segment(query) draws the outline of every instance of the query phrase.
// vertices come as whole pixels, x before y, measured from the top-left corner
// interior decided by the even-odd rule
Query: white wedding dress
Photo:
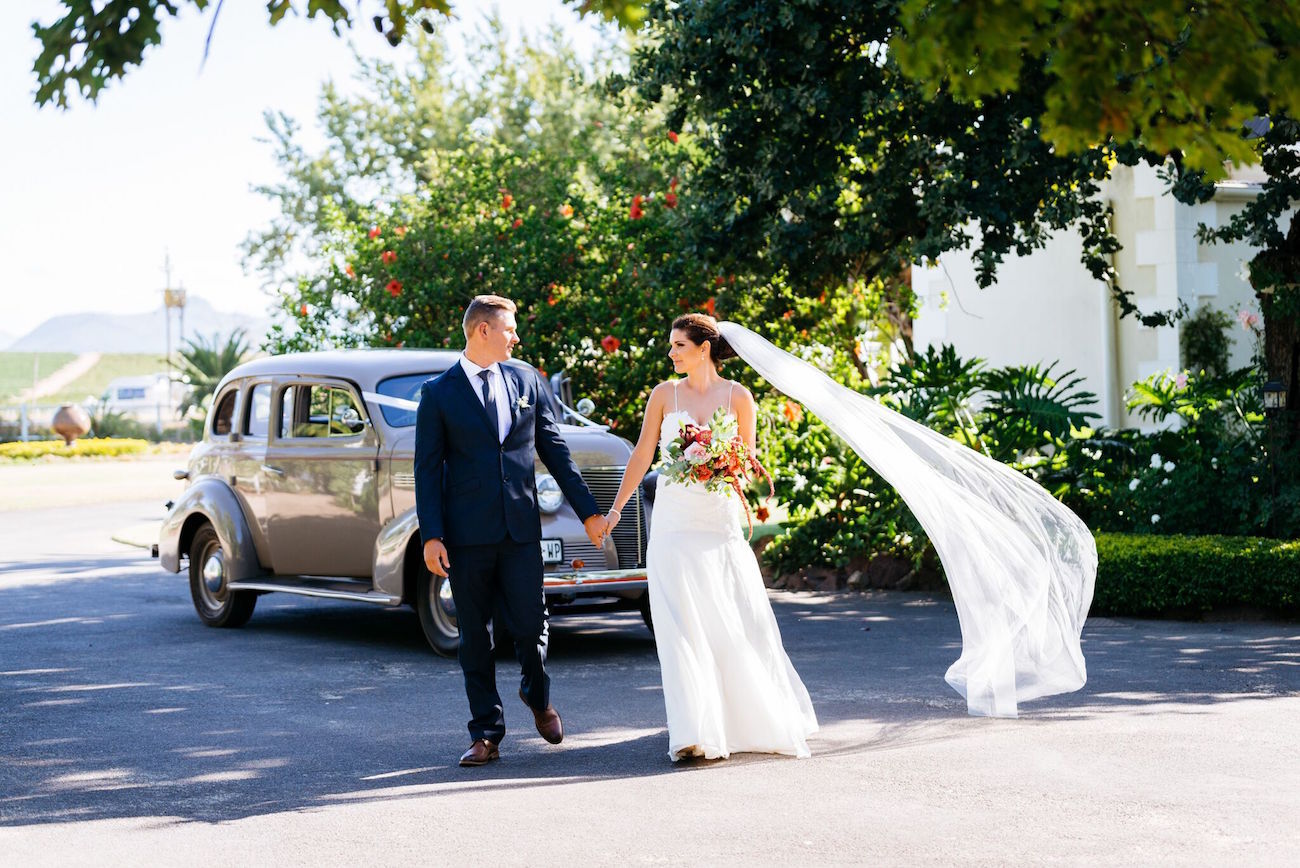
[[[806,738],[819,729],[809,695],[787,656],[754,553],[745,538],[739,497],[707,491],[702,485],[673,483],[659,476],[646,557],[651,611],[660,665],[669,736],[669,756],[675,761],[685,757],[724,758],[737,751],[810,756]],[[662,419],[660,455],[678,434],[683,420],[695,421],[684,411],[675,409]]]

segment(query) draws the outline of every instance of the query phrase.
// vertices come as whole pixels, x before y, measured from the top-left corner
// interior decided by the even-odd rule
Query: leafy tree
[[[207,340],[203,336],[187,339],[179,352],[181,373],[190,386],[190,391],[178,408],[182,416],[192,408],[202,408],[211,397],[222,378],[247,358],[251,349],[245,338],[245,330],[237,329],[223,340],[215,333]]]
[[[800,292],[814,296],[874,279],[894,281],[910,262],[935,259],[944,251],[974,245],[978,281],[988,286],[1006,254],[1024,254],[1043,245],[1053,230],[1075,225],[1083,237],[1083,263],[1095,277],[1108,282],[1125,313],[1137,313],[1129,293],[1115,283],[1109,257],[1119,246],[1109,230],[1109,213],[1097,192],[1116,160],[1136,163],[1141,151],[1102,144],[1075,156],[1058,154],[1040,136],[1049,78],[1040,65],[1022,70],[1016,89],[972,102],[959,102],[944,86],[922,85],[902,73],[887,46],[899,27],[897,4],[836,0],[758,0],[741,8],[731,0],[703,0],[687,4],[658,0],[649,6],[645,39],[625,80],[649,103],[668,107],[670,127],[693,132],[706,159],[697,167],[694,188],[698,201],[689,242],[697,255],[721,263],[759,263],[771,274],[785,273]],[[1142,317],[1150,325],[1169,321],[1166,314]]]
[[[1248,123],[1261,114],[1300,114],[1300,66],[1295,51],[1300,42],[1300,5],[1292,0],[1243,0],[1231,3],[1192,3],[1171,0],[1137,3],[1114,0],[995,2],[988,0],[901,0],[901,29],[891,34],[889,45],[904,73],[921,82],[939,83],[964,102],[974,102],[1021,88],[1031,75],[1042,88],[1045,109],[1041,116],[1042,137],[1062,151],[1087,152],[1101,141],[1138,142],[1156,152],[1178,154],[1188,167],[1222,176],[1224,159],[1243,164],[1253,161],[1252,147],[1243,134]]]
[[[208,38],[209,42],[223,3],[204,0],[60,0],[64,15],[46,26],[36,21],[31,26],[42,47],[33,67],[37,80],[36,105],[54,104],[67,108],[70,87],[93,103],[103,88],[126,75],[129,67],[140,65],[147,49],[162,42],[161,22],[188,7],[203,12],[215,4]],[[359,21],[369,21],[396,47],[416,21],[431,34],[439,18],[452,15],[450,0],[360,0],[353,12],[343,0],[267,0],[268,24],[275,25],[287,15],[305,13],[309,19],[319,16],[330,22],[335,35]],[[632,29],[643,17],[642,0],[565,0],[583,15],[594,14]]]

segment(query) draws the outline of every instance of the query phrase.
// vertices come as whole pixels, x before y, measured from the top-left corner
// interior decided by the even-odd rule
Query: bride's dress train
[[[810,756],[806,738],[818,729],[809,695],[786,654],[755,555],[744,537],[739,498],[705,490],[703,486],[673,483],[660,476],[646,557],[651,610],[660,665],[669,734],[669,754],[674,761],[686,756],[725,757],[734,752],[758,752]],[[665,415],[661,430],[661,448],[676,437],[685,412],[676,410]]]

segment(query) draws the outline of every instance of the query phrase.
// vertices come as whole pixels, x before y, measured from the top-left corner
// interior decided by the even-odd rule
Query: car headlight
[[[557,481],[551,476],[547,474],[539,474],[536,478],[536,490],[540,510],[548,514],[556,512],[561,506],[564,500],[564,495]]]

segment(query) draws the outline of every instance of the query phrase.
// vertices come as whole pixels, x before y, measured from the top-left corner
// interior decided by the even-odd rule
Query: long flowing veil
[[[737,354],[772,385],[816,414],[900,494],[929,536],[943,564],[958,614],[963,642],[962,654],[947,671],[946,681],[967,699],[969,714],[1015,718],[1020,701],[1076,690],[1086,682],[1086,669],[1079,638],[1093,594],[1097,563],[1095,542],[1084,522],[1035,482],[1003,464],[947,438],[861,394],[836,383],[823,372],[736,323],[721,322],[718,328]]]

